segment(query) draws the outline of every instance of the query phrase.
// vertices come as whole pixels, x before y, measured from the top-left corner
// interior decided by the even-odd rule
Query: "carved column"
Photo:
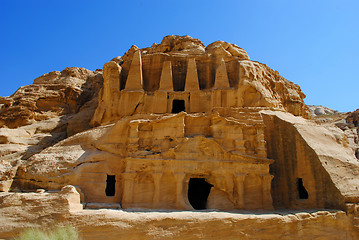
[[[196,62],[194,58],[190,58],[188,61],[187,68],[186,80],[185,85],[185,91],[201,90],[199,88],[199,84],[197,71]]]
[[[123,182],[124,180],[123,186],[123,190],[122,203],[121,201],[122,208],[130,208],[133,203],[133,186],[134,180],[136,176],[136,173],[123,173]]]
[[[235,174],[234,178],[235,178],[237,194],[237,199],[236,204],[238,209],[244,209],[244,181],[247,174],[243,174],[239,173],[240,174]]]
[[[243,130],[242,127],[238,127],[236,130],[236,134],[234,138],[235,148],[236,151],[239,151],[245,153],[245,148],[244,146],[245,142],[243,134]]]
[[[154,181],[154,191],[152,207],[155,209],[159,208],[160,192],[160,181],[162,176],[162,172],[154,172],[152,174]]]
[[[271,183],[273,176],[269,174],[263,174],[262,177],[262,205],[264,209],[273,209],[273,206],[271,194]]]
[[[172,72],[171,61],[165,61],[164,60],[161,74],[159,90],[172,91],[173,91],[173,83]]]
[[[140,50],[139,50],[134,53],[126,82],[125,86],[125,90],[129,90],[132,91],[137,90],[143,91],[143,80],[142,65],[141,54]]]
[[[214,89],[228,89],[230,88],[226,66],[224,59],[222,58],[219,63],[219,65],[216,70],[215,78]]]
[[[176,180],[176,208],[178,209],[182,209],[186,208],[185,205],[186,205],[183,198],[183,189],[185,174],[183,173],[175,173],[174,176]]]
[[[267,156],[267,154],[266,143],[264,135],[264,129],[260,127],[260,128],[255,129],[257,130],[257,138],[256,136],[257,142],[256,151],[259,157],[263,157],[266,158]]]

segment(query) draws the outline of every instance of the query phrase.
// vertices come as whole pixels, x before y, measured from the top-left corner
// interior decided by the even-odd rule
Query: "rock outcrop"
[[[93,72],[86,69],[74,68],[67,68],[60,72],[56,71],[45,74],[35,79],[33,84],[21,87],[13,94],[9,97],[4,97],[0,99],[2,106],[0,110],[0,127],[16,128],[21,126],[28,125],[37,121],[41,121],[56,117],[79,113],[84,104],[93,98],[102,85],[102,72]],[[85,126],[79,129],[79,131],[87,130]],[[91,106],[95,110],[96,104],[92,103]]]
[[[334,126],[319,126],[300,118],[296,118],[287,113],[283,113],[270,111],[263,111],[264,120],[266,127],[266,139],[268,143],[268,157],[276,160],[271,166],[271,173],[275,176],[272,183],[272,193],[275,207],[288,209],[299,208],[308,208],[314,205],[321,208],[337,208],[346,209],[346,204],[355,203],[359,202],[359,197],[358,193],[359,185],[359,163],[349,145],[347,137],[342,131]],[[304,186],[307,192],[297,198],[299,184]],[[315,195],[310,198],[309,194]]]
[[[10,97],[0,98],[0,191],[5,192],[0,194],[0,237],[8,237],[20,227],[42,226],[56,222],[69,222],[78,227],[85,239],[97,239],[106,234],[108,239],[117,239],[125,236],[129,239],[213,239],[220,235],[225,239],[276,238],[311,238],[354,239],[358,237],[359,163],[355,155],[359,138],[357,132],[359,119],[356,113],[341,115],[323,107],[312,109],[314,121],[309,108],[302,102],[305,96],[297,85],[293,84],[265,65],[251,60],[243,49],[233,44],[217,41],[205,47],[201,41],[187,36],[166,36],[161,43],[143,49],[133,46],[121,57],[116,57],[104,65],[103,70],[93,71],[77,68],[68,68],[60,72],[51,72],[34,80],[34,84],[22,87]],[[167,213],[152,212],[134,213],[124,209],[166,209]],[[45,222],[29,222],[38,217],[36,205],[44,209]],[[87,210],[94,208],[114,208],[117,210]],[[24,191],[34,191],[40,188],[37,193],[18,193]],[[80,202],[89,209],[81,210]],[[272,213],[274,209],[281,209],[279,213]],[[192,212],[204,209],[208,212]],[[55,210],[57,204],[63,209]]]
[[[62,188],[61,191],[54,193],[48,193],[43,189],[39,189],[33,193],[0,193],[0,238],[11,238],[18,234],[23,229],[33,227],[44,227],[48,228],[54,225],[55,220],[59,224],[65,224],[67,220],[73,212],[82,210],[83,206],[80,202],[80,195],[73,186],[68,185]]]
[[[359,159],[359,132],[358,130],[359,126],[358,121],[359,123],[359,110],[352,112],[340,112],[330,109],[326,107],[319,106],[309,106],[311,112],[313,117],[313,120],[317,123],[324,126],[331,127],[335,126],[341,129],[345,134],[348,140],[348,143],[355,153],[357,159]],[[316,115],[315,110],[317,113]]]
[[[166,113],[171,112],[171,101],[176,98],[185,101],[185,110],[192,113],[201,112],[209,112],[215,107],[272,107],[287,111],[297,116],[310,117],[309,110],[302,100],[305,96],[298,86],[281,77],[278,72],[271,69],[263,64],[249,60],[247,53],[236,45],[219,41],[213,43],[206,47],[198,40],[188,37],[168,36],[158,45],[154,44],[151,48],[139,49],[134,45],[121,59],[117,58],[104,65],[104,87],[100,93],[99,106],[92,120],[94,126],[115,122],[123,117],[138,113]],[[173,84],[167,84],[165,89],[161,87],[166,79]]]
[[[292,211],[279,211],[274,213],[260,212],[253,214],[242,212],[220,212],[216,211],[196,212],[182,212],[144,211],[140,212],[108,209],[86,210],[81,211],[79,204],[80,197],[73,187],[67,186],[67,191],[63,190],[57,193],[52,193],[37,191],[40,193],[0,193],[0,238],[10,239],[17,235],[25,228],[39,228],[48,229],[57,226],[72,224],[78,231],[81,239],[101,239],[105,237],[110,240],[121,239],[137,240],[162,239],[217,239],[219,235],[221,239],[318,239],[322,238],[329,239],[358,239],[356,228],[352,225],[353,219],[344,212],[329,210],[296,212]]]
[[[313,117],[321,116],[326,115],[330,115],[328,116],[334,115],[339,113],[338,111],[331,109],[327,107],[321,106],[317,106],[311,105],[313,106],[308,106],[311,113]]]
[[[97,105],[98,92],[102,85],[102,71],[93,72],[82,68],[67,68],[60,72],[56,71],[45,74],[35,79],[33,84],[19,88],[14,94],[9,97],[0,98],[1,107],[0,112],[0,156],[2,161],[0,167],[0,190],[5,191],[11,186],[13,177],[14,179],[18,166],[26,162],[28,158],[46,148],[53,145],[67,137],[91,128],[89,124]]]

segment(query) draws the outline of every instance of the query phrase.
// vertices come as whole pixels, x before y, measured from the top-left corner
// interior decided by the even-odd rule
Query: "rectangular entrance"
[[[175,113],[179,113],[183,111],[185,111],[185,102],[184,100],[180,100],[174,99],[172,103],[172,111],[170,112]]]
[[[203,178],[190,178],[188,189],[188,199],[191,205],[194,209],[199,210],[206,209],[207,207],[207,200],[210,193],[210,189],[214,186],[210,184]]]
[[[117,176],[114,175],[107,175],[106,185],[106,189],[105,190],[106,196],[115,196],[115,185],[116,181],[115,177]]]

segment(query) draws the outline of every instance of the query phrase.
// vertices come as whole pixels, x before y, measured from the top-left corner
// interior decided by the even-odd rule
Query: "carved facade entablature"
[[[125,116],[131,116],[135,114],[155,114],[178,113],[182,111],[189,113],[209,113],[215,108],[267,107],[283,108],[283,104],[278,102],[279,96],[274,96],[272,90],[268,88],[268,81],[259,81],[261,72],[252,72],[252,70],[259,67],[258,63],[250,62],[246,60],[240,60],[234,57],[208,58],[200,55],[188,56],[172,54],[155,54],[150,57],[146,55],[142,56],[141,51],[138,50],[132,54],[132,60],[120,65],[113,61],[104,65],[104,83],[99,98],[99,105],[92,120],[92,125],[102,125],[117,121]]]

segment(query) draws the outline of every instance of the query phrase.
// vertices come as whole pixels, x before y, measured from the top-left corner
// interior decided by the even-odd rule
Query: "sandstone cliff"
[[[292,83],[280,76],[278,72],[271,69],[264,64],[250,60],[246,52],[236,45],[220,41],[215,42],[206,47],[198,40],[190,37],[166,36],[159,45],[155,44],[149,48],[140,49],[134,46],[121,58],[116,58],[104,65],[104,87],[100,93],[99,106],[91,123],[96,126],[101,124],[114,122],[124,116],[136,113],[166,113],[169,109],[159,107],[165,101],[163,91],[178,92],[189,92],[194,103],[189,102],[187,112],[208,112],[214,107],[272,107],[285,110],[297,116],[310,117],[309,110],[302,100],[305,96],[301,91],[299,86]],[[133,91],[140,90],[144,93],[129,94],[123,93],[122,90]],[[132,79],[138,79],[137,83]],[[117,106],[127,106],[121,108]],[[127,98],[129,102],[125,102]]]
[[[170,237],[176,239],[215,239],[220,233],[212,228],[219,225],[225,239],[265,238],[269,235],[277,239],[300,238],[356,239],[358,235],[359,164],[355,154],[358,150],[358,117],[356,112],[330,120],[322,116],[311,120],[309,108],[302,102],[305,96],[298,87],[264,64],[250,60],[245,50],[233,44],[217,41],[205,47],[201,41],[187,36],[166,36],[161,43],[142,49],[133,46],[121,57],[116,57],[95,72],[80,68],[67,68],[60,72],[51,72],[36,79],[32,85],[22,87],[11,96],[0,99],[0,192],[0,207],[2,227],[0,237],[8,237],[20,227],[50,225],[57,221],[70,222],[78,227],[87,239],[100,239],[105,233],[110,240],[125,236],[131,239],[164,239]],[[133,213],[127,208],[166,209],[171,213]],[[88,208],[114,208],[123,210],[81,210],[80,202]],[[272,210],[285,209],[278,213],[268,212],[237,212],[245,210]],[[34,191],[39,188],[59,192],[17,193],[23,191]],[[47,211],[32,213],[36,204]],[[43,213],[44,223],[33,221]],[[274,224],[278,226],[278,232],[271,229]],[[205,213],[191,211],[207,209]],[[307,212],[289,214],[295,210]],[[55,209],[58,203],[64,209]],[[192,230],[202,232],[190,235]],[[324,208],[336,210],[320,211]],[[76,187],[63,187],[70,184]],[[221,210],[227,213],[212,212]],[[181,230],[178,225],[186,226]]]
[[[76,68],[67,68],[60,72],[54,71],[43,75],[35,79],[33,84],[21,87],[13,94],[9,97],[4,97],[0,99],[1,108],[0,115],[0,127],[15,128],[30,124],[35,122],[57,117],[69,115],[80,114],[84,109],[84,105],[94,97],[102,85],[102,71],[93,72],[83,68]],[[85,121],[84,126],[75,131],[82,131],[88,128]],[[70,135],[74,134],[73,130],[79,126],[70,126]],[[97,106],[96,103],[91,103],[90,107],[94,110]],[[91,118],[92,114],[90,112],[86,118]],[[72,121],[73,124],[79,124],[75,121]]]
[[[60,72],[56,71],[45,74],[35,79],[33,84],[21,87],[13,94],[9,97],[4,97],[0,99],[0,155],[2,162],[0,166],[0,189],[6,190],[16,173],[17,167],[34,154],[76,133],[89,129],[90,127],[89,123],[97,106],[98,92],[102,85],[102,71],[93,72],[82,68],[67,68]]]

